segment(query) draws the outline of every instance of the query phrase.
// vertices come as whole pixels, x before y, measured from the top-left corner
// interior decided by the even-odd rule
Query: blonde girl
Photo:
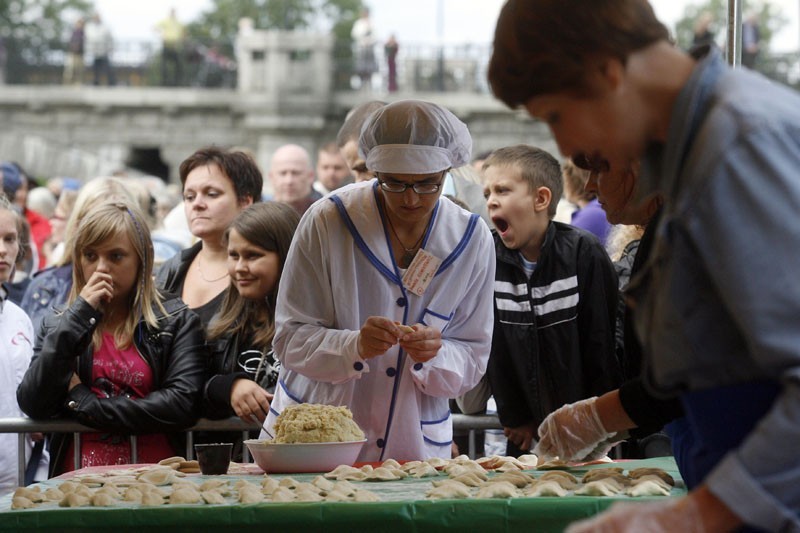
[[[82,467],[111,464],[127,464],[130,459],[129,434],[139,434],[138,457],[141,462],[155,462],[178,453],[165,432],[182,430],[196,422],[206,358],[199,319],[177,297],[161,298],[152,281],[153,247],[144,215],[133,203],[115,202],[94,207],[80,222],[68,253],[73,263],[72,287],[66,311],[45,318],[38,335],[32,363],[18,390],[18,400],[23,411],[33,418],[69,417],[105,433],[83,435],[79,452]],[[51,474],[72,470],[73,443],[57,433],[51,443]]]

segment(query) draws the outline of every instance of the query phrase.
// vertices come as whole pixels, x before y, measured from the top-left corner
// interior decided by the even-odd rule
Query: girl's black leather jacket
[[[179,298],[170,298],[164,301],[167,316],[157,311],[159,329],[150,328],[142,319],[134,335],[134,346],[153,371],[154,389],[145,398],[133,399],[125,395],[100,398],[91,391],[93,358],[92,335],[103,315],[80,297],[63,314],[45,317],[38,333],[31,364],[17,390],[17,398],[21,409],[33,419],[72,418],[78,422],[110,433],[139,434],[177,431],[193,425],[199,417],[200,401],[208,358],[199,318]],[[63,434],[56,434],[51,443],[51,472],[60,465],[65,448]],[[71,375],[76,371],[82,383],[68,392]]]

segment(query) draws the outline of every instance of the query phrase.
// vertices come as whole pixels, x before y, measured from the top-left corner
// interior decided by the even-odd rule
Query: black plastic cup
[[[230,462],[233,443],[213,443],[211,444],[195,444],[194,446],[202,475],[219,475],[226,474],[228,470]]]

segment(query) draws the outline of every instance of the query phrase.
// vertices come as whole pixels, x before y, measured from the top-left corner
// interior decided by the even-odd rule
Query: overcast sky
[[[371,8],[373,26],[380,40],[384,39],[394,32],[401,43],[436,43],[441,35],[446,43],[460,44],[465,43],[486,44],[491,41],[498,12],[505,0],[365,0]],[[157,39],[153,28],[158,21],[166,16],[170,7],[175,6],[180,20],[189,22],[211,6],[211,0],[137,0],[126,2],[115,0],[95,0],[96,6],[118,39]],[[799,0],[770,0],[782,9],[791,24],[773,40],[773,49],[777,51],[796,50],[800,47],[800,31],[798,27],[798,12],[800,5]],[[676,20],[681,16],[689,0],[652,0],[652,4],[659,18],[672,29]]]

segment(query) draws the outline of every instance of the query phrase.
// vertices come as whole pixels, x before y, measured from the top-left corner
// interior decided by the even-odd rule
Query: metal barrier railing
[[[74,469],[80,468],[80,441],[82,433],[99,433],[96,429],[68,420],[36,420],[21,417],[0,419],[0,433],[18,433],[18,486],[24,485],[25,469],[25,435],[31,433],[72,433],[74,441]],[[193,443],[195,431],[242,431],[243,439],[249,438],[249,431],[260,429],[260,425],[253,423],[249,424],[236,417],[220,420],[199,419],[198,423],[186,430],[186,458],[190,459],[194,457]],[[474,415],[452,414],[454,431],[469,431],[469,457],[476,457],[475,442],[475,433],[480,430],[503,429],[496,415]],[[130,462],[134,464],[138,462],[137,436],[132,434]],[[251,462],[247,447],[243,447],[243,462]]]

